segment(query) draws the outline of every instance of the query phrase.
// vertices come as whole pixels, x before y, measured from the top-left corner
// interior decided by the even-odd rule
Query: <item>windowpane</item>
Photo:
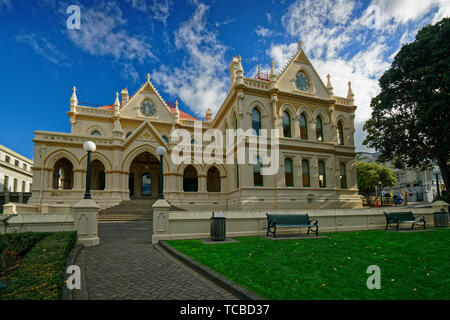
[[[301,114],[300,117],[300,135],[301,139],[303,139],[307,140],[308,138],[307,120],[303,114]]]
[[[183,183],[183,191],[188,192],[197,192],[198,190],[198,181],[197,170],[191,165],[190,165],[184,170]]]
[[[341,163],[340,166],[340,176],[341,188],[347,188],[346,173],[346,167],[344,163]]]
[[[307,160],[302,160],[302,177],[303,187],[310,187],[310,174],[309,161]]]
[[[255,162],[257,163],[253,165],[253,172],[254,182],[254,186],[263,186],[263,177],[261,174],[261,163],[259,157],[258,157]]]
[[[317,141],[323,142],[323,128],[322,119],[319,117],[317,117],[316,120],[316,133]]]
[[[319,175],[319,187],[321,188],[325,188],[326,186],[326,177],[325,164],[323,161],[319,161],[318,163]]]
[[[142,175],[142,196],[150,196],[151,194],[152,178],[151,174],[147,173]]]
[[[94,131],[90,134],[93,136],[101,136],[101,133],[97,130]]]
[[[289,112],[284,111],[283,116],[283,133],[284,137],[291,137],[291,119],[288,113]]]
[[[257,132],[254,134],[258,135],[260,134],[261,126],[261,117],[260,113],[257,108],[254,108],[252,112],[252,127],[255,132]]]
[[[343,128],[342,121],[340,121],[338,122],[337,131],[337,141],[339,145],[344,145],[344,132]]]
[[[293,185],[293,168],[292,159],[288,158],[286,159],[285,160],[285,182],[286,186],[292,187]]]

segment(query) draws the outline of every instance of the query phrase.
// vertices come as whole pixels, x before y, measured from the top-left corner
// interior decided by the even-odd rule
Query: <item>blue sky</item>
[[[104,105],[114,103],[115,93],[126,87],[132,95],[145,80],[147,72],[152,75],[152,81],[165,99],[169,101],[179,100],[183,110],[202,118],[209,106],[215,113],[226,95],[229,84],[228,66],[234,55],[241,55],[246,77],[253,76],[259,63],[264,71],[274,61],[276,69],[280,70],[296,50],[298,40],[302,39],[305,50],[323,81],[330,72],[335,95],[346,96],[347,82],[351,81],[358,108],[356,118],[356,137],[357,151],[366,149],[361,145],[364,135],[361,128],[370,115],[370,99],[378,93],[377,79],[387,69],[402,44],[413,40],[418,29],[425,24],[432,23],[450,15],[450,0],[333,0],[264,1],[250,0],[183,1],[169,0],[132,0],[114,1],[0,0],[0,70],[1,116],[0,143],[28,157],[33,158],[33,132],[38,130],[68,132],[70,128],[67,114],[72,86],[77,86],[78,101]],[[66,25],[69,5],[78,5],[81,9],[81,30],[69,30]]]

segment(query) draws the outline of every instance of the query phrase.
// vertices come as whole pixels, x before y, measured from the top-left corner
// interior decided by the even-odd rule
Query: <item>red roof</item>
[[[198,120],[198,119],[194,117],[179,109],[179,115],[180,119],[191,120]],[[169,108],[173,115],[175,112],[175,108],[173,107],[169,107]]]
[[[107,105],[100,107],[99,108],[99,109],[114,110],[114,104],[110,104],[112,105]]]

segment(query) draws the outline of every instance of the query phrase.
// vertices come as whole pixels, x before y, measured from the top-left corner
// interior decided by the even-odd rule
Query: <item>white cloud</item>
[[[82,9],[81,30],[67,30],[69,38],[75,45],[93,55],[102,56],[111,56],[118,60],[120,59],[129,60],[137,60],[142,63],[147,58],[155,58],[148,43],[143,36],[133,36],[128,34],[124,27],[126,23],[119,8],[114,3],[106,3],[94,8],[86,9]]]
[[[268,21],[268,23],[271,23],[272,21],[272,15],[270,13],[266,13],[266,17]]]
[[[217,111],[226,96],[227,88],[227,84],[224,80],[226,73],[226,63],[224,57],[226,47],[217,39],[217,35],[208,28],[205,16],[209,9],[205,4],[197,2],[195,11],[188,21],[184,22],[175,33],[175,44],[178,50],[187,50],[187,58],[184,62],[182,67],[171,68],[164,66],[153,72],[153,78],[157,84],[163,87],[164,91],[172,95],[180,97],[194,112],[198,116],[203,117],[209,107],[213,112]]]
[[[152,18],[163,23],[165,25],[170,14],[170,10],[172,5],[172,0],[125,0],[130,3],[134,9],[144,12],[148,12],[152,13]]]
[[[261,26],[257,26],[255,30],[255,32],[258,36],[263,37],[269,37],[273,35],[274,34],[273,31],[270,30]]]
[[[70,67],[70,63],[68,58],[52,43],[48,39],[44,38],[32,33],[30,34],[25,34],[21,33],[15,37],[18,42],[24,43],[28,45],[32,48],[34,52],[41,56],[49,62],[59,66]]]

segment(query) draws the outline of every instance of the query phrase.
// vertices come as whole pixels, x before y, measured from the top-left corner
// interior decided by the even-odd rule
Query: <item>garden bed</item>
[[[214,245],[205,245],[199,240],[166,241],[170,246],[256,294],[267,299],[450,299],[450,277],[448,271],[450,264],[450,238],[450,230],[439,230],[435,229],[431,232],[400,232],[371,231],[336,233],[328,233],[326,238],[319,239],[287,240],[273,241],[260,237],[236,238],[240,242]],[[381,289],[368,290],[366,283],[368,278],[367,268],[372,265],[380,266],[381,273]]]
[[[5,236],[0,236],[1,259],[3,264],[8,267],[2,269],[0,278],[6,284],[6,288],[0,291],[0,298],[16,300],[31,299],[36,300],[49,299],[56,300],[61,298],[62,292],[62,286],[64,282],[65,263],[68,255],[76,243],[76,232],[58,232],[54,233],[37,233],[9,234],[6,239]]]

